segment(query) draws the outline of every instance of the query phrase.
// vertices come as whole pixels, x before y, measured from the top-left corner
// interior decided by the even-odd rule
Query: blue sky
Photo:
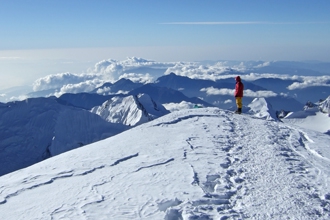
[[[127,57],[134,56],[163,61],[231,60],[313,60],[330,61],[330,0],[309,1],[305,0],[168,0],[161,1],[150,0],[0,0],[0,25],[1,29],[0,40],[0,78],[8,76],[8,80],[20,84],[27,82],[27,76],[36,77],[57,72],[76,71],[82,71],[88,66],[93,66],[95,62],[104,59],[123,59]]]

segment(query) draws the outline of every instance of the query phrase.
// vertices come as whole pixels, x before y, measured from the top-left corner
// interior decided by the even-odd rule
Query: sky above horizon
[[[288,60],[292,61],[315,60],[330,62],[330,1],[326,0],[312,1],[305,1],[291,0],[287,1],[235,0],[231,1],[219,0],[205,0],[201,1],[182,0],[178,1],[170,0],[165,1],[143,0],[138,1],[128,0],[69,0],[46,1],[42,0],[28,1],[24,0],[0,1],[0,26],[3,34],[0,35],[0,75],[2,83],[1,88],[33,82],[37,77],[63,72],[73,72],[80,73],[93,66],[96,62],[106,59],[123,59],[134,56],[161,61],[236,60]]]

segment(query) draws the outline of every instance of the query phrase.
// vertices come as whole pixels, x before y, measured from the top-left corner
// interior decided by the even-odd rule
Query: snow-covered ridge
[[[84,100],[86,107],[101,100],[100,97],[86,94],[81,97],[71,96],[68,94],[66,98],[39,98],[27,99],[24,101],[11,102],[4,104],[0,102],[0,176],[34,164],[51,157],[76,148],[101,140],[119,133],[129,128],[127,125],[134,126],[147,122],[170,112],[160,104],[155,102],[147,94],[141,94],[137,96],[119,97],[115,97],[110,100],[105,102],[102,107],[95,107],[92,112],[82,109],[83,107],[73,107],[71,101],[78,101]],[[79,105],[84,106],[84,102]]]
[[[330,151],[328,145],[330,137],[321,133],[289,126],[278,122],[255,119],[246,114],[238,115],[216,108],[201,108],[174,112],[99,142],[56,156],[27,168],[0,177],[0,215],[4,219],[43,219],[47,218],[60,219],[194,219],[330,219]]]
[[[14,171],[41,161],[55,155],[92,143],[119,133],[128,128],[123,125],[115,125],[105,121],[97,115],[91,113],[85,110],[59,104],[56,99],[48,98],[36,98],[23,101],[11,102],[0,106],[0,132],[1,136],[0,145],[0,175]]]

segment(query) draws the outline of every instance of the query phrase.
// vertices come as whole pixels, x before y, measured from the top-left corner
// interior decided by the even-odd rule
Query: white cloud
[[[96,93],[99,94],[105,94],[109,92],[110,92],[111,88],[110,90],[110,87],[105,87],[97,89]]]
[[[134,82],[146,83],[153,82],[155,76],[157,77],[163,75],[167,68],[174,65],[174,63],[164,63],[147,60],[140,58],[132,57],[122,61],[118,61],[111,59],[101,61],[95,64],[94,68],[87,70],[87,73],[76,74],[74,73],[61,73],[49,75],[38,79],[33,83],[33,91],[38,91],[56,89],[60,90],[56,94],[57,96],[66,92],[70,92],[74,93],[91,91],[97,87],[91,88],[105,82],[114,82],[122,78],[126,78],[131,80]],[[97,91],[101,93],[108,91]]]
[[[98,80],[91,80],[87,81],[74,84],[67,84],[61,87],[60,91],[54,93],[55,96],[60,96],[65,93],[74,93],[85,92],[89,92],[93,90],[98,86],[100,85],[100,81]]]
[[[185,109],[189,109],[194,108],[195,104],[193,103],[188,102],[184,101],[183,101],[179,103],[171,103],[163,104],[164,107],[171,112],[177,111]]]
[[[146,78],[145,74],[149,73],[149,74],[158,76],[163,75],[167,68],[173,66],[174,63],[161,62],[157,62],[140,58],[134,57],[130,57],[125,60],[119,61],[111,59],[98,62],[90,72],[97,74],[101,74],[105,80],[116,81],[122,76],[126,74],[131,74],[130,76],[132,77],[132,74],[141,74],[142,78]],[[149,80],[148,78],[144,81]]]
[[[33,90],[37,91],[57,89],[57,94],[62,94],[66,92],[87,92],[92,90],[106,82],[114,82],[122,78],[126,78],[132,80],[133,82],[148,83],[152,82],[159,77],[173,72],[177,75],[188,77],[193,79],[216,80],[233,78],[240,73],[241,78],[246,81],[252,81],[263,78],[277,78],[285,80],[291,80],[300,81],[294,83],[287,88],[291,90],[312,86],[330,86],[326,83],[330,81],[330,76],[301,77],[303,76],[266,73],[246,73],[252,68],[267,66],[271,62],[248,62],[226,61],[217,62],[212,64],[205,64],[208,62],[159,62],[135,57],[131,57],[124,60],[117,61],[113,59],[103,60],[95,64],[94,68],[86,70],[86,73],[77,74],[68,72],[49,75],[38,79],[33,84]],[[201,90],[210,95],[233,95],[234,90],[230,89],[216,89],[212,87]],[[260,91],[256,92],[245,90],[245,96],[254,97],[265,97],[276,96],[277,94],[270,91]],[[109,87],[98,91],[99,95],[105,93],[109,94]]]
[[[20,101],[25,100],[29,98],[27,95],[22,95],[18,96],[13,96],[8,99],[11,101],[18,101],[16,100]]]
[[[33,90],[36,91],[40,91],[44,90],[61,88],[66,85],[71,84],[75,84],[95,79],[99,76],[91,74],[83,74],[63,73],[57,73],[59,74],[48,75],[48,76],[37,79],[33,84]]]
[[[270,64],[270,62],[265,62],[256,66],[255,67],[255,68],[259,68],[269,66]]]
[[[263,97],[265,98],[270,97],[274,97],[278,95],[272,91],[254,91],[247,89],[248,90],[244,90],[244,96],[249,97],[258,98]]]
[[[293,76],[282,74],[264,73],[253,73],[252,71],[252,73],[244,75],[241,75],[241,78],[244,80],[249,81],[253,81],[258,79],[267,78],[273,78],[287,80],[295,80],[295,76]]]
[[[116,93],[111,93],[114,94],[128,94],[130,92],[128,91],[120,90]]]
[[[230,95],[234,96],[234,89],[219,89],[212,87],[207,87],[209,88],[204,88],[199,91],[207,92],[207,95]],[[244,96],[249,97],[274,97],[278,95],[272,91],[257,91],[255,92],[251,90],[247,89],[248,90],[244,90]]]
[[[308,76],[288,75],[283,74],[263,73],[249,73],[251,74],[241,75],[241,79],[248,81],[253,81],[258,79],[267,78],[272,78],[286,80],[299,81],[293,83],[287,87],[290,90],[301,89],[314,86],[330,86],[330,76],[327,75],[323,76]]]
[[[230,66],[225,62],[217,62],[216,64],[212,65],[201,65],[200,63],[196,62],[179,62],[174,65],[175,66],[170,67],[165,71],[165,75],[167,75],[171,73],[175,73],[176,75],[185,76],[194,79],[215,80],[219,79],[235,77],[236,76],[236,72],[242,72],[246,70],[246,66],[242,63],[240,63],[237,65]]]
[[[111,89],[109,87],[105,87],[101,89],[100,87],[96,92],[97,94],[104,95],[109,95],[124,94],[128,94],[129,92],[130,91],[118,90],[118,91],[114,93],[115,92],[111,92]]]
[[[225,105],[226,104],[234,102],[230,99],[224,101]]]
[[[225,88],[219,89],[212,87],[207,87],[209,88],[204,88],[199,91],[206,92],[207,95],[234,95],[234,91],[236,90],[232,89],[227,89]]]
[[[301,81],[299,82],[295,82],[287,87],[290,91],[291,90],[301,89],[314,86],[330,86],[330,84],[326,84],[330,82],[330,76],[321,76],[317,77],[305,76],[297,77],[299,76],[294,76],[295,79]]]
[[[122,74],[119,78],[120,79],[125,78],[137,83],[150,83],[154,81],[154,77],[152,76],[148,73],[144,74],[132,73],[126,73]]]

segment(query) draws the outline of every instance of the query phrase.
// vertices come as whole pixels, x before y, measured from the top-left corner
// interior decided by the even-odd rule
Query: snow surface
[[[283,122],[299,126],[305,128],[325,133],[330,134],[330,95],[327,99],[319,103],[311,103],[309,104],[313,106],[305,106],[305,110],[303,111],[292,112],[282,119]]]
[[[308,110],[296,112],[294,112],[290,114],[283,119],[281,120],[285,123],[292,124],[305,128],[310,129],[324,133],[330,131],[330,118],[327,114],[323,113],[316,109],[311,109],[313,110]]]
[[[314,131],[285,124],[280,122],[257,119],[248,115],[238,115],[216,108],[199,108],[174,112],[104,140],[59,155],[29,167],[0,177],[0,215],[2,219],[161,219],[330,219],[330,136]]]

